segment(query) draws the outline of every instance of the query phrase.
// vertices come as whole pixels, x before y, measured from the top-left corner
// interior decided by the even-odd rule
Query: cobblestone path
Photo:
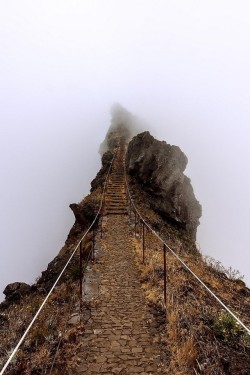
[[[85,331],[79,356],[82,360],[78,370],[78,374],[141,374],[165,374],[161,353],[160,345],[156,341],[157,336],[150,324],[153,318],[147,306],[143,291],[141,287],[135,261],[135,253],[131,231],[128,220],[128,216],[122,215],[109,215],[107,219],[104,239],[101,241],[105,249],[98,258],[93,271],[99,274],[99,293],[96,300],[96,306],[90,309],[90,315],[85,325]]]

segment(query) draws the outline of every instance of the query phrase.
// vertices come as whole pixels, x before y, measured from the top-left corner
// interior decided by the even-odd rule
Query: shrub
[[[227,268],[223,266],[223,264],[219,261],[209,256],[204,256],[203,259],[207,265],[216,271],[225,274],[228,278],[229,279],[235,281],[241,285],[245,286],[245,284],[243,280],[244,279],[244,275],[241,275],[239,271],[232,268],[231,266]]]
[[[229,314],[224,310],[221,310],[218,316],[214,322],[213,327],[217,335],[222,338],[229,341],[234,341],[244,336],[245,335],[245,331],[244,330],[234,317]]]

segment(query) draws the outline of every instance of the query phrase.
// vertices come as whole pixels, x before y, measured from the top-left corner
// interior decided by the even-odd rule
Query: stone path
[[[122,374],[153,374],[165,374],[160,345],[156,341],[157,335],[150,323],[153,319],[145,300],[144,293],[140,285],[135,259],[135,253],[131,231],[127,215],[111,215],[107,217],[104,239],[102,241],[104,250],[97,260],[92,272],[98,273],[99,287],[99,294],[96,300],[96,306],[92,307],[85,325],[85,330],[79,355],[82,361],[78,369],[78,374]]]

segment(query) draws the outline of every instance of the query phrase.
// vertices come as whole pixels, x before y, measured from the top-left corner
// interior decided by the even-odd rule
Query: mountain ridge
[[[128,111],[124,111],[120,106],[115,106],[113,121],[101,149],[105,151],[102,156],[102,167],[91,184],[91,193],[78,204],[74,203],[70,205],[75,217],[75,222],[63,247],[56,258],[49,264],[47,269],[33,286],[18,284],[6,287],[6,299],[0,306],[0,328],[3,340],[0,346],[0,359],[2,364],[6,356],[6,351],[10,351],[16,339],[24,330],[30,319],[60,273],[69,256],[97,213],[106,176],[116,149],[122,144],[128,148],[125,162],[128,182],[134,202],[151,227],[159,233],[186,263],[235,311],[240,313],[245,322],[249,324],[249,313],[250,291],[240,279],[233,280],[204,261],[195,244],[195,234],[201,213],[201,209],[189,185],[185,194],[185,189],[189,183],[182,174],[188,159],[177,146],[171,146],[156,140],[147,132],[141,133],[133,137],[132,125],[135,121]],[[136,262],[141,286],[152,314],[152,323],[158,333],[157,340],[165,352],[166,374],[231,374],[246,375],[249,368],[249,343],[243,331],[223,311],[172,255],[168,253],[167,294],[166,307],[163,302],[163,279],[162,246],[152,233],[147,233],[146,242],[146,264],[141,264],[141,230],[139,226],[133,240],[136,256]],[[86,321],[80,321],[79,310],[80,306],[78,294],[79,260],[77,255],[61,279],[49,305],[39,319],[40,326],[35,327],[15,362],[5,374],[43,374],[45,370],[44,361],[51,365],[56,352],[58,358],[51,374],[59,374],[63,371],[69,374],[74,373],[78,367],[78,351],[82,344],[82,336],[89,336],[85,329]],[[96,236],[96,250],[101,252],[105,240],[105,216],[103,217],[104,242],[101,238],[100,224],[95,226]],[[92,251],[93,241],[92,234],[88,233],[83,256],[85,263]],[[84,311],[87,316],[97,303],[98,299],[85,304]],[[169,167],[164,172],[164,157],[170,154]],[[48,315],[57,317],[48,322]],[[164,184],[170,187],[164,192]],[[59,332],[64,332],[61,340]],[[162,204],[168,199],[168,205]],[[132,213],[131,222],[135,219]],[[93,262],[92,269],[97,266]]]

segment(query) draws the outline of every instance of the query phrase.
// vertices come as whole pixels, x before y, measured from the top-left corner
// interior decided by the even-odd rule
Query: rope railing
[[[45,298],[41,304],[38,310],[25,331],[6,362],[0,373],[0,375],[3,375],[5,371],[17,353],[21,345],[37,319],[44,307],[50,296],[54,290],[65,271],[78,249],[81,247],[84,239],[94,226],[97,221],[98,220],[102,210],[108,180],[116,154],[116,150],[112,159],[106,175],[105,182],[104,180],[102,195],[98,211],[95,217],[90,225],[86,231],[78,242],[76,246],[65,265],[56,280]],[[82,296],[80,296],[80,297],[82,301]]]
[[[166,284],[167,277],[166,272],[166,250],[168,249],[170,252],[182,265],[213,297],[240,325],[250,336],[250,330],[221,300],[190,268],[181,258],[160,236],[146,221],[141,214],[137,208],[130,193],[128,181],[126,171],[125,172],[125,181],[127,190],[127,194],[129,199],[129,205],[130,217],[132,209],[135,217],[135,235],[136,233],[136,228],[138,221],[138,217],[142,223],[142,258],[143,264],[145,261],[145,236],[144,231],[145,227],[149,229],[158,239],[163,245],[164,269],[164,302],[166,306],[167,295]]]

